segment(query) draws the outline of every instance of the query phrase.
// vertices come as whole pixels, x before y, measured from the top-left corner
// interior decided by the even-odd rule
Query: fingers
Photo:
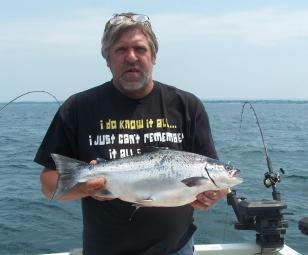
[[[96,178],[98,179],[89,180],[86,182],[79,185],[78,186],[78,190],[82,193],[84,197],[89,196],[95,196],[95,195],[99,190],[103,189],[106,183],[106,180],[103,178]]]
[[[227,190],[209,190],[211,191],[206,191],[202,193],[200,193],[196,198],[198,199],[192,203],[191,204],[194,208],[206,210],[213,205],[227,194]]]
[[[108,198],[101,196],[96,195],[97,193],[98,192],[103,189],[106,183],[106,180],[104,178],[101,178],[93,180],[86,182],[87,190],[88,195],[97,200],[102,201],[108,200],[112,200],[114,198]]]
[[[106,183],[106,180],[103,178],[98,178],[100,179],[90,180],[85,183],[85,189],[88,196],[90,196],[95,199],[101,201],[110,200],[113,198],[103,198],[105,197],[94,195],[103,188]],[[94,165],[98,163],[97,160],[92,160],[91,159],[90,164]]]
[[[215,200],[214,201],[218,198],[218,191],[207,191],[205,192],[200,194],[200,197],[205,197],[211,200]]]
[[[192,206],[197,209],[201,209],[206,210],[214,204],[216,200],[216,196],[217,196],[215,192],[205,192],[198,195],[196,201],[193,202]]]
[[[96,192],[103,188],[105,186],[106,182],[107,181],[103,178],[96,178],[98,179],[88,180],[85,184],[85,188],[87,192],[87,193],[92,194],[92,192]]]
[[[97,160],[92,160],[91,159],[90,164],[94,165],[97,164]]]
[[[204,210],[206,211],[211,205],[208,203],[201,202],[197,200],[195,200],[195,201],[191,203],[191,206],[196,209]]]

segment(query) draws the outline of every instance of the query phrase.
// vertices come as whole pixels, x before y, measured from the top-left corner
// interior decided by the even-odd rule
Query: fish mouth
[[[235,178],[240,177],[240,170],[231,170],[230,169],[229,174],[231,178]]]

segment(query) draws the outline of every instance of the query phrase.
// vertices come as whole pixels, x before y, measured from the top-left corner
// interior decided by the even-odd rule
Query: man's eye
[[[125,48],[123,47],[119,48],[118,47],[115,51],[115,52],[120,54],[125,52]]]
[[[147,52],[147,49],[143,47],[136,47],[135,50],[139,53],[143,53]]]

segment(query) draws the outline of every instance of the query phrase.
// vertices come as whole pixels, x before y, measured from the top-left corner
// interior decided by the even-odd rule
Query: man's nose
[[[136,62],[138,58],[134,49],[128,49],[127,52],[126,57],[126,61],[130,62],[131,63]]]

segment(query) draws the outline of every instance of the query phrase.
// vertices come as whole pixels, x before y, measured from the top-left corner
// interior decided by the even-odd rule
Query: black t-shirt
[[[138,154],[152,146],[168,147],[174,149],[189,151],[215,158],[217,157],[211,134],[208,117],[201,102],[194,95],[155,81],[152,93],[141,99],[130,99],[119,92],[110,82],[71,96],[58,110],[35,157],[36,162],[48,168],[55,169],[55,165],[49,153],[57,153],[88,162],[97,158],[112,160]],[[135,208],[129,203],[116,199],[108,201],[98,201],[90,197],[82,198],[82,207],[84,228],[83,233],[83,255],[118,254],[140,254],[144,255],[157,254],[162,255],[177,251],[189,240],[195,230],[193,223],[193,209],[190,205],[168,208],[139,208],[130,221]]]

